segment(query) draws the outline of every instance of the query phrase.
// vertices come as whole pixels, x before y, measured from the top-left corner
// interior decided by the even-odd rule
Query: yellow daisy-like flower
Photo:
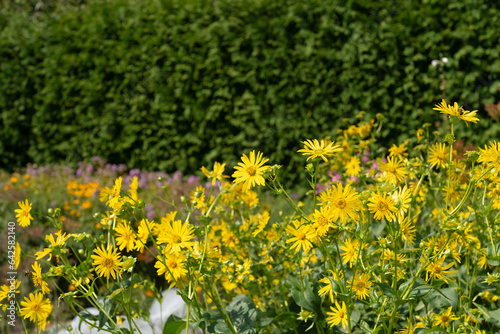
[[[385,218],[387,220],[392,222],[395,218],[395,213],[397,212],[397,208],[394,206],[394,202],[393,198],[389,195],[385,195],[378,193],[374,193],[372,197],[369,200],[370,203],[367,204],[370,212],[374,214],[374,218],[377,220],[381,220]]]
[[[327,197],[328,201],[326,204],[331,208],[332,219],[335,220],[340,219],[341,223],[345,223],[349,220],[359,220],[359,214],[355,211],[363,209],[363,205],[361,201],[358,197],[358,193],[348,183],[344,189],[342,183],[338,182],[337,186],[333,185]]]
[[[117,274],[120,275],[122,269],[121,256],[117,249],[112,246],[108,246],[107,252],[104,248],[104,244],[100,247],[96,248],[95,251],[98,255],[90,255],[94,260],[93,265],[97,266],[96,271],[101,277],[106,277],[108,280],[110,275],[115,279],[116,279]]]
[[[468,127],[468,122],[476,123],[480,120],[476,117],[477,110],[472,111],[464,110],[461,106],[459,107],[458,103],[454,101],[454,105],[448,105],[444,99],[443,99],[441,103],[436,105],[433,109],[452,116],[455,116],[465,121],[465,122]]]
[[[348,238],[340,248],[340,249],[344,251],[341,255],[343,259],[343,263],[345,264],[349,262],[350,269],[354,263],[356,263],[358,255],[358,252],[360,252],[360,242],[356,239],[353,240],[355,241],[351,241],[351,238]]]
[[[452,306],[450,306],[447,310],[442,313],[439,314],[434,316],[434,321],[433,326],[435,327],[439,326],[444,329],[449,327],[451,322],[452,321],[460,319],[460,318],[455,315],[452,311]]]
[[[321,283],[325,283],[326,285],[321,288],[318,292],[319,297],[323,297],[328,294],[329,298],[332,303],[334,302],[334,294],[336,297],[336,292],[333,291],[333,287],[331,281],[326,277],[323,278],[318,281]]]
[[[32,205],[32,204],[29,203],[27,199],[25,200],[27,201],[23,202],[22,201],[18,202],[20,209],[16,209],[15,212],[17,213],[16,217],[18,222],[20,226],[25,227],[30,225],[31,220],[33,220],[33,218],[30,213]]]
[[[328,143],[324,140],[319,141],[316,139],[312,140],[307,140],[303,142],[304,148],[296,151],[303,154],[301,155],[309,156],[306,161],[317,158],[318,157],[323,158],[324,162],[328,162],[328,157],[332,156],[336,152],[342,151],[339,145],[334,145],[334,142]]]
[[[165,278],[168,282],[175,281],[183,278],[187,275],[187,271],[185,267],[184,262],[186,260],[186,256],[182,254],[178,255],[166,253],[162,261],[160,260],[155,263],[155,268],[157,268],[157,274],[160,276],[165,274]]]
[[[354,280],[352,281],[351,288],[356,294],[356,299],[360,299],[364,300],[369,294],[372,288],[372,283],[370,280],[370,275],[366,273],[358,273],[354,276]]]
[[[394,156],[402,159],[408,156],[406,144],[402,143],[404,144],[402,144],[398,146],[394,144],[392,146],[389,150],[389,156],[392,157]]]
[[[216,180],[218,180],[222,183],[224,182],[224,178],[228,177],[223,175],[225,168],[225,163],[221,164],[219,162],[215,162],[214,164],[213,171],[208,171],[205,167],[201,167],[201,170],[206,177],[212,179],[212,186],[216,184]]]
[[[306,255],[313,246],[311,241],[312,241],[317,237],[315,229],[310,225],[305,225],[303,220],[299,221],[294,221],[293,223],[295,227],[288,225],[285,231],[293,235],[293,237],[287,240],[286,243],[293,243],[290,249],[298,252],[302,248]]]
[[[436,279],[441,279],[447,283],[450,281],[449,275],[452,275],[458,272],[458,270],[447,270],[452,267],[454,263],[452,262],[446,265],[443,265],[445,257],[441,257],[426,265],[426,279],[428,282],[431,278]]]
[[[360,162],[359,158],[358,158],[354,156],[353,158],[352,156],[348,163],[347,162],[345,166],[346,170],[346,174],[351,177],[359,175],[359,174],[361,171]]]
[[[44,299],[43,294],[39,293],[30,293],[28,297],[24,297],[25,301],[21,301],[21,314],[24,318],[37,323],[45,320],[49,316],[52,311],[52,306],[49,299]]]
[[[262,174],[271,166],[263,165],[270,159],[263,158],[263,153],[259,152],[251,151],[248,158],[244,153],[242,157],[242,162],[238,163],[238,166],[234,167],[236,171],[235,171],[232,176],[235,177],[234,183],[243,183],[242,191],[245,192],[256,185],[265,185],[265,180]]]
[[[130,185],[129,194],[133,201],[132,204],[138,201],[138,192],[137,194],[138,186],[138,177],[136,176],[134,176],[131,181]]]
[[[313,217],[314,225],[312,225],[316,228],[316,232],[318,236],[323,236],[327,233],[331,223],[333,219],[333,213],[332,209],[326,206],[322,206],[319,210],[315,210]]]
[[[125,222],[122,221],[119,225],[115,228],[116,242],[119,247],[120,251],[122,251],[125,247],[127,251],[128,252],[134,249],[136,242],[136,238],[132,230],[129,225]]]
[[[109,194],[108,200],[106,204],[110,207],[116,210],[121,208],[122,204],[123,206],[123,201],[120,196],[121,192],[122,182],[122,177],[119,177],[119,178],[115,180],[115,184],[111,189],[110,193]]]
[[[137,240],[136,240],[134,249],[139,250],[137,251],[142,252],[150,234],[156,226],[157,225],[153,222],[149,222],[149,220],[147,219],[142,219],[140,222],[138,229],[137,236]]]
[[[416,228],[408,218],[403,219],[405,220],[400,221],[400,226],[403,240],[405,240],[408,244],[412,246],[415,242]]]
[[[39,287],[39,285],[41,289],[43,294],[47,294],[51,292],[51,291],[48,287],[48,283],[43,280],[41,271],[41,267],[38,262],[35,261],[33,265],[32,266],[33,271],[32,274],[32,279],[35,286],[35,287]]]
[[[258,219],[257,224],[257,228],[252,234],[253,237],[257,236],[260,232],[262,232],[267,225],[270,218],[269,212],[268,211],[264,211],[262,214],[258,214],[257,217]]]
[[[397,157],[388,157],[388,162],[380,165],[380,170],[384,172],[384,176],[390,183],[397,184],[400,182],[404,181],[405,178],[408,172],[405,165],[403,161],[402,161]]]
[[[5,299],[10,300],[12,296],[12,298],[14,298],[11,293],[11,288],[10,284],[8,285],[4,285],[0,286],[0,302],[1,302]],[[15,285],[14,294],[16,294],[20,293],[19,287],[21,283],[20,281],[16,279],[15,282],[14,287]]]
[[[494,142],[490,142],[490,146],[485,146],[484,150],[480,148],[479,147],[480,155],[477,161],[480,162],[486,162],[488,166],[493,166],[495,169],[495,174],[499,174],[500,172],[500,144],[495,141]]]
[[[430,147],[429,150],[429,160],[428,158],[429,164],[430,162],[433,167],[441,168],[441,167],[445,168],[447,166],[447,162],[446,161],[448,158],[449,153],[449,149],[446,147],[444,143],[437,143]]]
[[[349,321],[346,308],[346,305],[344,301],[342,301],[342,305],[341,307],[337,301],[335,301],[335,309],[334,307],[330,307],[332,312],[327,312],[327,322],[330,326],[331,327],[335,326],[341,323],[342,324],[342,328],[345,329],[348,325],[348,321]]]
[[[188,222],[183,223],[179,220],[170,222],[162,226],[157,240],[158,244],[166,243],[166,250],[176,254],[179,254],[183,248],[187,248],[191,251],[194,244],[192,240],[194,237],[194,228],[189,226]]]
[[[401,220],[404,214],[408,211],[411,201],[411,190],[408,189],[406,185],[402,188],[402,190],[400,186],[392,195],[393,200],[394,198],[394,204],[397,209],[398,220],[399,219]]]

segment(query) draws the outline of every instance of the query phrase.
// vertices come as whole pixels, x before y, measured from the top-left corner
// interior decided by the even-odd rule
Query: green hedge
[[[447,57],[445,95],[448,101],[459,101],[469,108],[479,109],[480,124],[467,128],[469,137],[479,144],[500,137],[500,126],[489,122],[483,104],[500,101],[500,46],[499,42],[500,8],[495,0],[437,1],[373,1],[369,2],[330,0],[210,0],[89,1],[83,5],[57,6],[53,10],[42,12],[4,8],[0,13],[0,168],[10,169],[32,162],[41,164],[62,161],[72,163],[99,155],[113,162],[123,162],[132,167],[156,170],[193,172],[203,165],[211,166],[215,160],[236,164],[240,155],[254,149],[262,150],[272,163],[286,163],[288,173],[303,167],[304,159],[293,152],[300,148],[300,141],[335,134],[343,119],[363,110],[373,114],[383,113],[389,121],[383,134],[389,140],[407,138],[410,130],[441,118],[431,109],[442,97],[440,70],[430,65],[432,60]]]

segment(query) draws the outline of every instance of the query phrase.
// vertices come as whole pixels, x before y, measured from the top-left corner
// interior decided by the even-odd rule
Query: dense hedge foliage
[[[200,0],[118,0],[114,1],[90,1],[81,5],[62,6],[43,12],[4,8],[0,14],[0,167],[10,169],[30,162],[43,163],[65,160],[71,163],[97,155],[141,169],[192,172],[202,165],[211,166],[215,160],[235,163],[240,155],[254,148],[262,151],[273,161],[288,162],[288,170],[302,168],[302,158],[288,154],[297,150],[302,140],[330,135],[334,138],[343,119],[361,110],[384,114],[388,123],[382,135],[389,139],[402,139],[424,123],[441,119],[437,112],[428,109],[445,97],[449,102],[460,101],[469,109],[479,109],[481,121],[469,135],[479,143],[499,137],[500,127],[488,121],[483,104],[498,102],[500,81],[499,4],[492,0],[440,1],[374,1],[370,2],[327,0],[292,1]],[[442,66],[431,66],[431,60],[447,57],[450,61]]]

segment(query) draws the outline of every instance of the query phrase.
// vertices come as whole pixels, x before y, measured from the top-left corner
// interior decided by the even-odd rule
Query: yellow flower
[[[332,303],[334,302],[334,294],[336,297],[336,292],[333,291],[333,286],[329,278],[327,277],[325,277],[319,280],[320,283],[325,283],[326,285],[319,290],[318,293],[319,296],[322,297],[328,294],[329,298]]]
[[[112,246],[108,246],[107,252],[104,248],[104,244],[100,247],[96,248],[95,251],[98,255],[90,255],[94,260],[93,265],[97,266],[96,271],[101,277],[106,277],[108,280],[110,275],[115,279],[117,274],[120,275],[122,266],[121,261],[121,256],[117,249]]]
[[[342,324],[342,328],[344,329],[348,326],[348,322],[349,320],[347,314],[346,305],[344,301],[342,301],[342,305],[341,307],[337,301],[335,301],[335,309],[334,307],[330,307],[332,311],[333,312],[327,312],[327,323],[332,327],[341,323]]]
[[[270,167],[263,164],[270,159],[263,158],[263,153],[257,151],[257,156],[253,150],[248,158],[244,153],[242,157],[242,162],[238,163],[238,166],[234,167],[236,171],[231,175],[236,178],[234,181],[236,183],[243,183],[242,191],[245,192],[256,185],[265,185],[265,180],[262,174]]]
[[[495,141],[494,142],[490,142],[490,147],[486,146],[485,146],[484,150],[480,148],[479,147],[480,155],[477,161],[480,162],[486,162],[488,166],[493,166],[495,169],[495,173],[497,176],[500,172],[500,144]]]
[[[25,301],[21,301],[21,315],[33,322],[42,322],[49,316],[52,311],[52,306],[49,299],[43,299],[43,294],[39,293],[31,294],[30,292],[29,297],[24,297]]]
[[[257,236],[260,232],[262,232],[267,225],[268,222],[270,218],[270,216],[268,211],[265,211],[261,214],[257,214],[258,222],[257,228],[252,234],[253,237]]]
[[[476,123],[480,120],[476,117],[477,110],[471,111],[464,110],[461,106],[459,107],[457,102],[454,102],[454,105],[448,105],[444,99],[443,99],[441,103],[436,105],[433,109],[452,116],[455,116],[465,121],[465,122],[468,127],[468,121]]]
[[[166,243],[166,251],[170,251],[176,254],[179,254],[183,248],[187,248],[191,250],[194,244],[192,240],[194,237],[194,228],[189,226],[188,222],[183,223],[179,220],[171,222],[161,225],[161,229],[157,240],[158,244]]]
[[[452,275],[458,272],[458,270],[447,270],[453,266],[453,261],[447,265],[443,265],[445,258],[441,257],[426,265],[426,279],[428,282],[431,278],[436,279],[441,279],[448,283],[450,279],[446,276]]]
[[[32,279],[35,286],[36,287],[40,286],[41,289],[43,294],[47,294],[51,292],[51,291],[48,287],[48,283],[43,280],[41,271],[41,267],[38,262],[35,261],[33,265],[32,266],[33,271],[32,274]]]
[[[138,177],[136,176],[134,176],[131,181],[130,186],[129,192],[131,199],[132,197],[133,202],[137,202],[138,200],[137,189],[138,191]]]
[[[14,257],[15,265],[15,270],[17,270],[21,260],[21,248],[19,242],[16,242],[15,247],[15,253]]]
[[[406,218],[399,222],[402,235],[402,239],[404,240],[411,246],[414,244],[415,240],[416,228],[408,218]]]
[[[121,208],[123,202],[120,196],[122,183],[122,177],[119,177],[119,178],[115,180],[115,184],[112,188],[109,194],[108,200],[106,204],[110,207],[116,210]]]
[[[389,150],[389,156],[391,157],[395,156],[402,159],[408,156],[406,144],[405,145],[404,143],[399,146],[398,146],[394,144],[392,146]]]
[[[120,251],[122,251],[125,247],[128,253],[130,251],[135,247],[136,238],[132,230],[128,224],[126,224],[128,223],[123,221],[115,228],[116,238],[116,242],[119,247]]]
[[[451,322],[451,321],[460,319],[452,312],[452,306],[450,306],[447,310],[442,313],[439,314],[434,316],[434,321],[433,326],[435,327],[439,326],[444,329],[449,327]]]
[[[134,248],[140,252],[142,252],[150,234],[153,229],[155,229],[156,224],[153,222],[149,222],[149,220],[147,219],[142,219],[138,228],[137,239],[135,243],[135,247]]]
[[[157,274],[160,276],[165,273],[165,278],[168,282],[172,281],[176,281],[183,278],[188,273],[184,265],[184,261],[186,260],[186,256],[182,254],[178,255],[166,253],[162,260],[157,261],[155,264],[155,268],[157,268]]]
[[[342,150],[339,145],[334,145],[334,142],[328,143],[324,140],[320,142],[316,139],[312,140],[307,140],[303,142],[304,148],[297,151],[298,152],[305,156],[309,155],[306,161],[317,158],[318,157],[322,158],[326,162],[328,162],[327,156],[328,157],[332,156],[335,152],[343,151]]]
[[[214,164],[213,171],[208,171],[205,167],[201,167],[201,170],[203,173],[207,178],[212,178],[212,186],[216,184],[216,180],[218,180],[222,183],[224,182],[224,178],[228,177],[223,175],[225,168],[225,163],[221,164],[219,162],[215,162]]]
[[[344,251],[341,255],[343,259],[343,263],[346,264],[348,261],[351,269],[352,265],[357,261],[358,254],[361,249],[360,248],[360,242],[356,239],[353,240],[355,241],[351,241],[351,238],[348,238],[340,248],[340,249]]]
[[[302,248],[306,255],[313,246],[311,241],[315,239],[317,235],[315,229],[310,225],[305,225],[303,220],[297,220],[293,222],[294,226],[288,225],[285,231],[293,235],[293,237],[287,240],[286,243],[290,243],[293,242],[293,244],[289,249],[294,250],[297,252]]]
[[[314,215],[313,213],[314,227],[316,228],[316,232],[318,236],[323,236],[327,233],[333,218],[333,213],[332,209],[326,206],[322,206],[319,210],[315,210]]]
[[[326,194],[323,196],[320,195],[320,200],[328,200],[325,204],[331,208],[332,219],[335,220],[340,219],[341,223],[345,223],[349,220],[359,220],[359,214],[355,211],[363,209],[362,202],[358,199],[358,194],[348,183],[344,189],[342,183],[337,183],[337,186],[333,185],[331,189],[327,190]]]
[[[369,294],[372,288],[372,283],[370,280],[370,275],[366,273],[362,273],[358,272],[359,273],[355,274],[354,279],[351,285],[351,289],[356,293],[356,299],[362,299],[364,300]]]
[[[397,157],[388,157],[388,162],[380,165],[380,170],[384,172],[384,177],[391,183],[396,184],[400,182],[404,181],[408,172],[405,165],[403,161],[402,161]]]
[[[201,186],[197,186],[194,190],[192,190],[190,195],[192,206],[193,204],[195,208],[200,209],[204,209],[207,205],[205,201],[205,191],[204,187],[200,185]]]
[[[8,285],[2,285],[0,288],[0,302],[5,299],[7,298],[9,300],[12,298],[10,297],[15,298],[10,294],[12,293],[11,290],[10,284]],[[16,294],[20,293],[19,288],[19,287],[21,283],[20,281],[16,279],[15,282],[15,286],[14,293]]]
[[[420,129],[417,130],[416,134],[418,143],[420,143],[423,138],[424,138],[425,134],[425,130],[420,128]]]
[[[433,167],[435,166],[438,168],[443,167],[443,168],[447,166],[447,164],[446,160],[448,159],[449,151],[447,147],[446,147],[444,143],[435,143],[429,150],[429,162]]]
[[[20,226],[25,227],[30,225],[31,220],[33,220],[33,218],[30,213],[32,205],[32,204],[28,203],[28,202],[27,198],[24,203],[21,201],[17,203],[20,207],[20,209],[16,209],[15,212],[17,213],[16,217],[18,222]]]
[[[369,200],[370,203],[367,204],[371,213],[374,213],[374,219],[379,220],[385,219],[392,222],[395,218],[395,214],[397,210],[395,206],[394,207],[394,202],[393,198],[389,195],[385,195],[378,193],[374,193],[372,197]]]
[[[346,174],[351,177],[359,175],[360,171],[361,173],[360,160],[356,157],[351,157],[351,158],[347,164],[345,166],[346,170]]]
[[[401,220],[403,215],[406,213],[409,208],[411,201],[411,191],[406,187],[408,186],[404,186],[402,190],[400,186],[392,195],[393,200],[394,198],[394,204],[397,209],[398,220],[399,219]]]

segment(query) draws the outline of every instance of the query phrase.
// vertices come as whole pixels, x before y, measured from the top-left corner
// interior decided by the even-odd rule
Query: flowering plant
[[[44,281],[61,276],[75,288],[71,291],[62,291],[60,296],[76,313],[84,300],[99,310],[99,315],[82,315],[82,323],[113,333],[128,333],[140,330],[136,323],[137,316],[147,317],[132,297],[153,278],[138,270],[138,257],[148,254],[154,258],[154,271],[170,287],[176,287],[186,304],[187,314],[183,319],[170,318],[165,325],[172,331],[191,329],[211,333],[297,333],[307,331],[318,333],[424,333],[428,332],[467,333],[494,333],[500,325],[500,312],[497,308],[500,255],[499,229],[500,199],[500,143],[493,141],[483,148],[463,153],[455,142],[455,129],[461,121],[477,123],[476,111],[467,111],[455,104],[449,106],[444,100],[434,108],[449,116],[451,130],[442,140],[431,138],[428,125],[417,131],[415,138],[385,150],[377,146],[376,135],[382,127],[383,117],[358,123],[340,132],[336,141],[307,139],[299,152],[307,157],[305,170],[309,176],[309,195],[299,201],[281,185],[280,165],[273,165],[258,151],[243,155],[229,183],[224,164],[216,162],[211,170],[202,166],[202,172],[211,182],[195,189],[189,197],[161,199],[174,208],[157,219],[148,219],[137,187],[132,185],[125,192],[122,179],[118,177],[112,187],[100,189],[100,197],[109,209],[97,218],[103,230],[100,237],[87,233],[65,233],[56,209],[47,217],[58,231],[48,237],[49,246],[35,255],[37,261],[32,280],[38,290],[21,302],[19,313],[42,330],[50,318],[52,306],[45,296],[50,292]],[[263,200],[264,195],[259,193],[264,186],[290,208],[278,211]],[[29,202],[20,203],[19,222],[26,226],[31,222]]]

